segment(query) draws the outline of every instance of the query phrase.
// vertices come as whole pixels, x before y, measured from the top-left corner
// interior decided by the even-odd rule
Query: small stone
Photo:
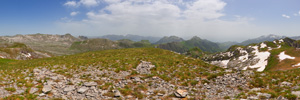
[[[291,94],[293,94],[297,96],[300,96],[300,91],[292,91]]]
[[[133,96],[131,95],[127,95],[126,98],[133,98]]]
[[[88,96],[95,97],[96,95],[92,93],[88,92],[87,94],[86,92],[86,96]]]
[[[52,76],[54,77],[50,77],[50,79],[55,80],[59,79],[58,78],[57,76]]]
[[[165,94],[159,93],[158,92],[157,96],[163,96]]]
[[[68,87],[64,88],[64,92],[67,92],[75,90],[75,89],[74,85],[70,85],[72,86],[66,86]]]
[[[285,81],[280,84],[281,87],[285,86],[289,87],[293,84],[289,82],[285,82]]]
[[[85,82],[84,85],[89,87],[93,86],[97,86],[97,83],[95,82]]]
[[[17,90],[12,94],[20,94],[24,93],[24,90],[20,89],[18,90]]]
[[[42,93],[38,95],[41,97],[47,95],[44,93]]]
[[[174,93],[176,97],[181,98],[185,98],[188,94],[187,90],[183,90],[179,89]]]
[[[79,92],[77,93],[82,93],[86,92],[89,88],[84,86],[82,87],[77,90]]]
[[[34,87],[30,89],[29,93],[32,94],[38,91],[38,88],[34,88]]]
[[[49,85],[45,85],[42,90],[43,93],[47,93],[51,91],[52,90],[52,86]]]
[[[260,91],[262,89],[258,88],[253,88],[249,91]]]
[[[121,97],[121,93],[119,91],[115,91],[114,97]]]

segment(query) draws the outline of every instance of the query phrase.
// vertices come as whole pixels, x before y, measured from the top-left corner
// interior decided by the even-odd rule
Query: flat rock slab
[[[47,93],[51,91],[52,90],[52,86],[49,85],[45,85],[42,90],[43,93]]]
[[[181,98],[185,98],[188,94],[187,90],[183,90],[179,89],[178,90],[177,89],[175,93],[174,93],[176,97]]]
[[[82,87],[77,90],[79,92],[77,93],[82,93],[86,92],[89,88],[84,86]]]
[[[97,86],[97,83],[95,82],[86,82],[85,81],[84,86],[90,87],[93,86]]]
[[[68,85],[65,89],[64,87],[64,92],[67,92],[75,90],[75,86],[73,85],[69,86]]]
[[[40,89],[36,88],[34,88],[34,87],[30,89],[29,93],[31,94],[36,92]]]

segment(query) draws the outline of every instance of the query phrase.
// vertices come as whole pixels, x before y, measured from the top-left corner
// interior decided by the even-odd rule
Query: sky
[[[173,35],[188,38],[195,36],[217,42],[232,41],[242,41],[248,39],[270,34],[289,36],[300,36],[300,0],[0,0],[0,35],[5,36],[5,35],[28,34],[42,33],[45,34],[64,34],[69,33],[75,36],[83,35],[84,36],[99,36],[111,34],[123,35],[132,34],[146,36],[153,36],[160,37]]]

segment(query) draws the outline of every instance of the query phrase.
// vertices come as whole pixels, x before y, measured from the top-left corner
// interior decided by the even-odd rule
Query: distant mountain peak
[[[240,43],[239,45],[247,45],[253,43],[257,43],[267,41],[272,41],[277,39],[281,39],[285,37],[286,36],[281,36],[273,34],[268,34],[270,35],[264,35],[257,38],[251,39],[249,39]]]
[[[131,34],[128,34],[124,35],[106,35],[99,37],[95,37],[98,38],[104,38],[109,39],[115,41],[125,39],[129,39],[133,41],[135,41],[148,40],[152,43],[153,43],[159,40],[161,38],[159,37],[145,36],[135,35]]]
[[[197,36],[193,36],[190,40],[201,40],[201,38]]]
[[[155,43],[156,44],[170,43],[173,42],[180,42],[185,40],[181,38],[176,36],[164,36],[164,37],[160,39],[160,40]]]
[[[261,38],[274,38],[275,39],[284,38],[284,36],[281,36],[273,34],[268,34],[270,35],[265,35],[258,37]]]

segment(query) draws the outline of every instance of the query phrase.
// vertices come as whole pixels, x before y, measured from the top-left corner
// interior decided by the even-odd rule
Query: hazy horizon
[[[53,0],[49,1],[33,0],[2,0],[0,4],[0,35],[3,36],[7,35],[12,36],[18,34],[33,34],[37,33],[50,34],[64,34],[69,33],[75,36],[83,35],[84,36],[99,36],[116,34],[117,35],[123,35],[130,34],[144,36],[151,36],[160,37],[173,35],[188,39],[193,36],[197,36],[201,38],[216,42],[235,41],[239,42],[264,35],[273,34],[283,36],[300,36],[300,31],[298,27],[300,24],[300,1],[296,0],[280,0],[276,1],[272,0],[221,0]]]

